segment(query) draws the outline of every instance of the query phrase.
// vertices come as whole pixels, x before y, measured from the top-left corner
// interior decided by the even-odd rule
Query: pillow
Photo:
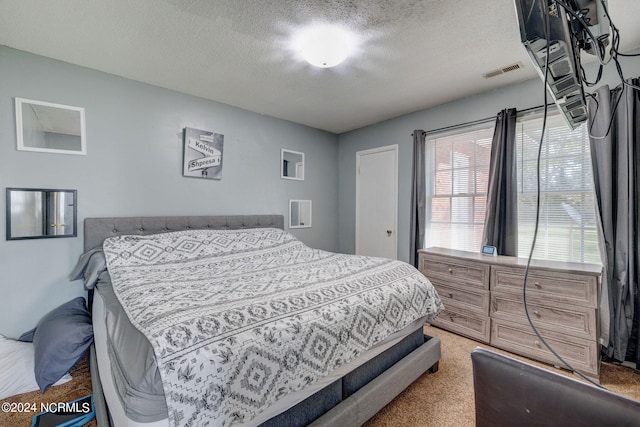
[[[43,392],[57,381],[79,361],[93,341],[93,332],[90,315],[86,307],[84,298],[78,297],[56,308],[44,316],[38,323],[34,331],[27,332],[20,337],[20,341],[28,341],[32,335],[35,354],[35,376],[41,392]]]
[[[72,281],[83,278],[85,289],[93,289],[98,280],[100,274],[107,269],[104,253],[101,246],[87,251],[81,255],[73,271],[70,273],[69,278]]]
[[[34,347],[32,343],[22,342],[6,338],[0,335],[0,400],[19,394],[34,391],[39,389],[34,373]],[[73,378],[67,373],[58,381],[53,385],[59,385],[67,382]]]

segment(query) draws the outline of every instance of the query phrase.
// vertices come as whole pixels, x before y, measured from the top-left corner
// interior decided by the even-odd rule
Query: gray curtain
[[[492,143],[485,219],[483,237],[483,245],[496,246],[498,254],[503,255],[516,256],[518,244],[517,235],[517,194],[515,142],[517,109],[506,109],[498,113]]]
[[[412,178],[411,212],[410,225],[410,253],[409,262],[416,267],[418,267],[418,258],[417,251],[422,248],[424,243],[426,215],[425,209],[426,191],[425,164],[425,141],[426,133],[422,130],[415,130],[412,135],[413,137],[413,155]]]
[[[602,308],[609,317],[602,320],[602,327],[608,327],[608,342],[603,342],[607,356],[620,361],[631,361],[640,366],[638,319],[638,270],[640,266],[639,241],[640,235],[639,218],[640,164],[638,145],[640,141],[640,93],[632,88],[624,86],[612,91],[605,85],[589,101],[589,121],[591,152],[599,227],[599,234],[602,260],[604,268],[602,293],[608,306]],[[640,80],[634,79],[628,82],[637,86]]]

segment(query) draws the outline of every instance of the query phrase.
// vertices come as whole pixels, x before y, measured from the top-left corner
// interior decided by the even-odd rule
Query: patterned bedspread
[[[435,290],[425,277],[407,263],[385,259],[339,254],[309,248],[287,232],[268,228],[241,230],[193,230],[146,236],[123,236],[106,239],[104,249],[115,293],[133,323],[149,340],[155,351],[167,401],[170,424],[194,426],[216,425],[225,426],[238,422],[248,422],[264,409],[285,395],[299,390],[321,378],[419,317],[435,317],[443,308]]]

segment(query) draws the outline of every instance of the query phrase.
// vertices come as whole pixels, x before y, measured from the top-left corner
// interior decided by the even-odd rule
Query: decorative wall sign
[[[184,147],[183,156],[184,160],[183,169],[183,176],[213,179],[221,179],[222,175],[222,165],[223,153],[224,135],[202,130],[190,128],[184,128]]]

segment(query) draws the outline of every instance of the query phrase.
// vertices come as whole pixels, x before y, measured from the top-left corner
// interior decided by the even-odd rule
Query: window
[[[600,262],[595,216],[595,207],[588,135],[586,125],[572,131],[559,114],[548,114],[546,138],[541,155],[541,206],[539,227],[534,258],[579,262]],[[493,121],[480,128],[462,130],[455,134],[438,135],[426,141],[425,151],[427,190],[425,247],[439,246],[455,249],[479,252],[482,244],[491,146],[494,126]],[[532,241],[536,211],[537,152],[542,124],[542,115],[529,115],[519,118],[516,139],[518,186],[518,257],[528,257]]]
[[[426,216],[425,247],[439,246],[462,250],[479,251],[482,241],[485,213],[490,155],[494,124],[486,123],[479,129],[463,131],[459,133],[441,136],[427,140],[425,148],[427,190],[426,207]]]
[[[539,228],[533,257],[537,259],[558,260],[572,262],[600,262],[596,224],[593,182],[588,133],[586,124],[574,130],[570,129],[559,114],[548,115],[544,142],[541,153],[540,176],[541,191]],[[519,118],[516,139],[518,186],[518,256],[527,257],[530,251],[534,230],[536,210],[536,199],[537,155],[542,125],[542,115]]]

